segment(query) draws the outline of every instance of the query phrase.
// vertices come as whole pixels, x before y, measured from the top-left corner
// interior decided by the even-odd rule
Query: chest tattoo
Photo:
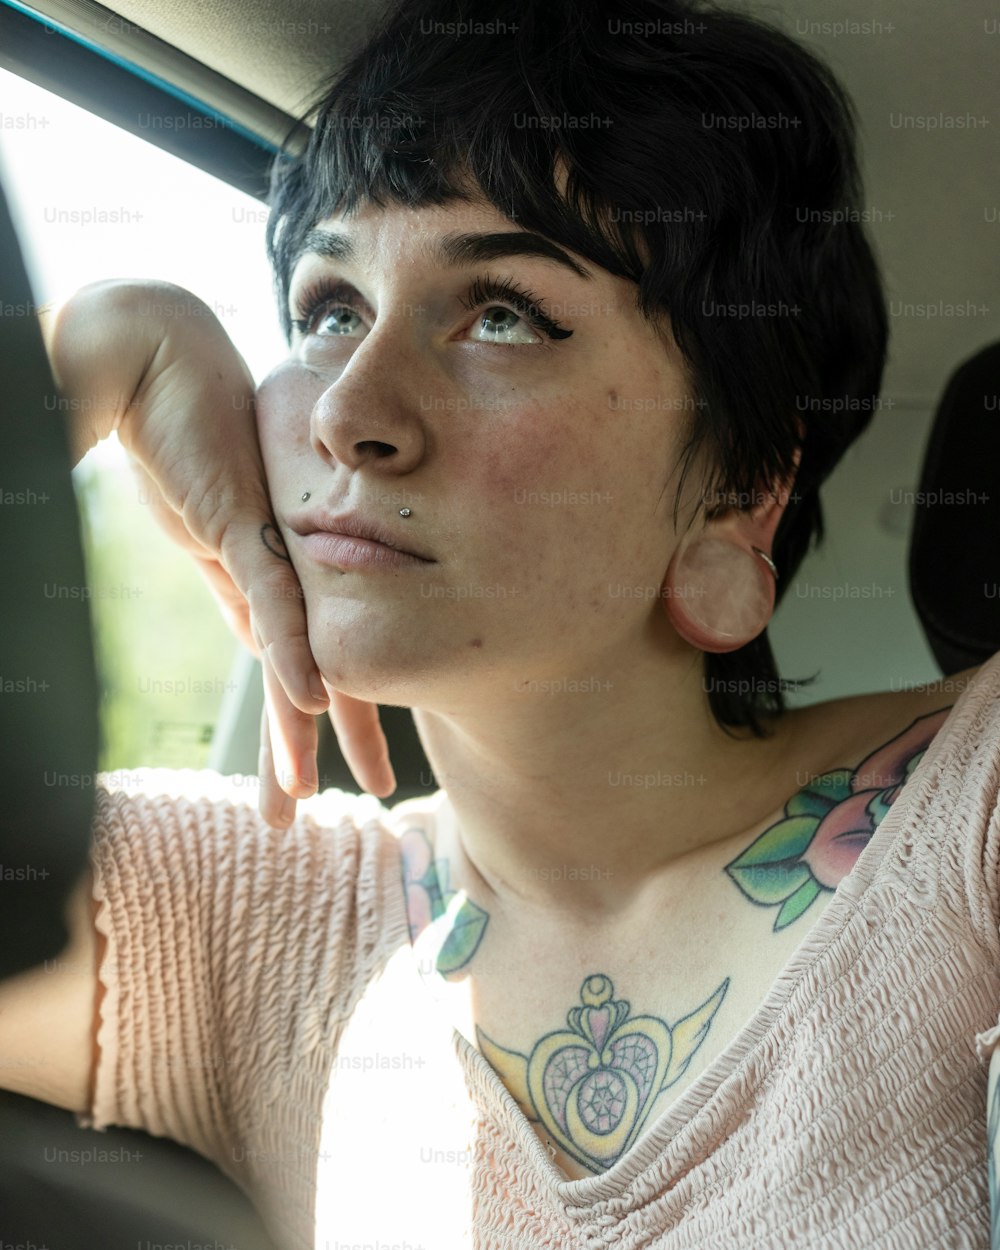
[[[644,1129],[657,1098],[682,1078],[706,1038],[732,981],[727,976],[702,1004],[672,1024],[656,1015],[635,1015],[628,1000],[615,997],[611,977],[596,971],[583,980],[577,1005],[568,1005],[565,1027],[546,1032],[526,1053],[502,1045],[476,1025],[477,1046],[530,1122],[540,1125],[565,1154],[595,1174],[606,1170],[632,1146]],[[778,908],[772,932],[784,930],[807,911],[822,891],[834,891],[856,862],[950,712],[950,706],[917,719],[853,768],[840,768],[810,777],[784,806],[783,814],[723,869],[746,898],[759,907]],[[446,979],[460,979],[480,947],[490,915],[461,892],[450,888],[448,858],[435,858],[426,830],[413,826],[402,833],[400,844],[411,943],[437,921],[441,936],[432,970]]]
[[[567,1028],[546,1033],[527,1055],[499,1045],[476,1026],[480,1049],[530,1121],[539,1122],[565,1153],[595,1173],[606,1169],[627,1151],[641,1133],[655,1099],[681,1078],[705,1038],[728,988],[729,978],[700,1006],[672,1026],[653,1015],[632,1015],[629,1001],[615,998],[612,980],[599,972],[584,979],[579,995],[581,1004],[567,1011]]]

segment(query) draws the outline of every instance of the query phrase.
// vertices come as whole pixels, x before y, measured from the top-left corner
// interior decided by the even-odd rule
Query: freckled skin
[[[687,393],[681,366],[634,308],[633,285],[595,268],[591,283],[536,258],[484,265],[482,271],[504,275],[513,269],[524,286],[556,303],[589,309],[565,324],[574,335],[556,344],[521,318],[522,343],[476,342],[483,311],[469,313],[456,302],[470,278],[433,267],[418,245],[450,229],[507,229],[512,224],[488,206],[450,205],[420,210],[368,208],[348,223],[330,222],[371,244],[374,264],[341,271],[318,257],[299,262],[291,293],[331,274],[349,279],[378,313],[373,326],[358,318],[349,337],[317,336],[269,375],[257,394],[258,426],[276,517],[306,596],[310,644],[321,669],[333,660],[350,675],[350,693],[384,703],[412,701],[431,711],[473,699],[468,661],[454,662],[461,638],[475,638],[479,676],[506,691],[528,678],[591,668],[609,647],[633,648],[649,618],[648,603],[609,595],[608,584],[660,582],[676,541],[670,518],[674,493],[663,489],[682,428],[662,411],[615,411],[612,401]],[[374,576],[322,567],[307,558],[287,522],[303,511],[303,489],[317,502],[378,516],[401,535],[410,534],[438,563]],[[400,519],[395,498],[405,494],[412,516]],[[421,316],[392,315],[407,305],[426,309]],[[661,643],[677,645],[665,621]],[[575,491],[569,503],[552,499]]]
[[[668,1017],[627,999],[616,1017],[607,1016],[606,1004],[615,1000],[613,975],[594,968],[580,987],[567,981],[565,1001],[553,1000],[547,1009],[546,1028],[528,1045],[512,1045],[506,1029],[476,1027],[477,1046],[545,1142],[554,1161],[570,1176],[599,1175],[625,1154],[664,1107],[663,1095],[676,1096],[691,1064],[702,1049],[711,1056],[722,1045],[712,1026],[732,983],[742,991],[749,979],[734,951],[724,978],[712,964],[692,978],[691,1002],[670,1002]],[[831,892],[852,869],[865,845],[906,784],[900,780],[911,772],[951,712],[950,705],[922,717],[860,762],[843,763],[788,798],[795,806],[748,841],[724,868],[734,889],[730,908],[713,908],[710,932],[725,931],[742,910],[752,905],[775,916],[773,932],[806,928],[822,894]],[[864,784],[866,765],[902,740],[909,743],[899,754],[893,776],[885,778],[882,799],[866,816],[862,837],[852,838],[845,854],[837,857],[838,879],[812,889],[802,906],[786,906],[803,888],[797,874],[802,863],[817,862],[804,843],[795,864],[773,856],[743,883],[733,870],[748,851],[780,836],[784,820],[802,820],[803,797],[827,794],[828,810],[813,806],[813,841],[822,842],[822,825],[848,806],[856,784]],[[489,910],[467,903],[468,915],[448,914],[438,900],[444,883],[454,876],[451,863],[420,829],[408,829],[401,846],[411,940],[415,940],[432,919],[462,947],[450,966],[451,975],[477,973],[492,941]],[[1000,1122],[1000,1083],[995,1082],[1000,1063],[992,1066],[989,1117],[991,1195],[997,1193],[993,1145]],[[665,956],[654,937],[649,946],[635,952],[636,963],[652,967]],[[524,986],[511,972],[512,1001],[516,1002]],[[786,877],[785,898],[777,884]]]

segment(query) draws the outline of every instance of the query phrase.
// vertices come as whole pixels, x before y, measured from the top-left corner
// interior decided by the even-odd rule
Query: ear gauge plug
[[[745,548],[721,539],[704,537],[677,551],[672,559],[663,588],[663,609],[677,633],[689,643],[701,650],[716,653],[730,652],[747,644],[767,627],[774,609],[777,570],[771,558],[758,547]]]

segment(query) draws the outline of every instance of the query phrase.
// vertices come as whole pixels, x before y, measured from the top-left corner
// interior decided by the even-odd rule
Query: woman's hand
[[[86,430],[75,438],[81,452],[114,429],[132,459],[158,523],[196,562],[235,633],[263,662],[265,694],[261,752],[260,813],[274,825],[294,816],[295,800],[316,790],[316,717],[327,707],[349,767],[361,787],[384,798],[396,787],[376,706],[329,689],[318,671],[309,646],[302,590],[274,522],[257,438],[251,374],[209,307],[191,293],[170,284],[124,281],[97,283],[78,291],[43,328],[57,383],[86,416]]]
[[[304,717],[292,704],[265,655],[262,659],[265,698],[261,717],[258,771],[261,780],[260,811],[271,825],[285,825],[295,817],[296,798],[282,791],[277,781],[282,766],[274,760],[270,726],[278,726],[292,745],[281,749],[301,752],[303,757],[315,761],[317,746],[317,731],[314,717]],[[377,705],[337,691],[323,682],[330,697],[329,716],[346,762],[361,788],[379,797],[387,797],[397,788],[390,762],[387,743],[379,720]]]
[[[249,600],[218,558],[210,555],[192,537],[179,514],[167,505],[152,479],[135,458],[131,465],[143,488],[143,497],[153,501],[154,514],[164,530],[192,555],[232,631],[262,663],[264,694],[261,722],[258,770],[261,782],[259,809],[271,825],[289,824],[295,815],[296,797],[287,793],[283,783],[301,777],[309,794],[317,787],[316,760],[318,737],[315,715],[306,713],[291,700],[271,662],[269,649],[257,635]],[[329,698],[329,716],[343,754],[360,788],[381,797],[387,797],[397,787],[376,705],[336,691],[320,677],[324,692]],[[295,603],[303,604],[302,591],[293,569]],[[277,732],[278,760],[273,757],[272,734]],[[304,607],[301,626],[305,629]]]

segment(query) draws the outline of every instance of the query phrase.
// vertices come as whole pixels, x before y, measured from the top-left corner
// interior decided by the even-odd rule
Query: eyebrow
[[[443,235],[425,250],[433,261],[443,267],[454,268],[503,257],[526,256],[547,260],[567,268],[579,277],[589,280],[595,275],[542,235],[524,231],[487,233],[454,233]],[[308,232],[292,263],[292,267],[304,256],[311,254],[331,260],[347,262],[356,260],[357,253],[353,243],[347,235],[315,227]]]

